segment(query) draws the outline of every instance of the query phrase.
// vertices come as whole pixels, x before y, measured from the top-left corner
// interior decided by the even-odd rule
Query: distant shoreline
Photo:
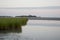
[[[52,18],[46,17],[48,18],[44,17],[26,17],[30,20],[60,20],[60,18]]]
[[[18,16],[14,17],[8,16],[0,16],[0,18],[27,18],[29,20],[60,20],[60,18],[50,17],[42,17],[30,16]]]
[[[27,20],[59,20],[60,22],[60,18],[55,18],[43,17],[25,17],[29,19]],[[24,18],[22,17],[16,17],[19,18]]]

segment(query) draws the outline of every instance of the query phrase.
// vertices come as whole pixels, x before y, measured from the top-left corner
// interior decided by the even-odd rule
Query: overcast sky
[[[18,15],[34,15],[46,17],[60,17],[60,9],[1,9],[2,8],[12,8],[16,7],[14,8],[19,7],[43,7],[56,6],[60,6],[60,0],[0,0],[0,12],[0,16],[7,15],[15,16]]]
[[[0,0],[0,7],[35,7],[48,6],[60,6],[60,0]]]

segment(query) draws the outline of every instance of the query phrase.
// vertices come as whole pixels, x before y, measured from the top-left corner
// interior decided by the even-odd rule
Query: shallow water
[[[7,34],[8,33],[4,34],[0,34],[0,40],[60,40],[60,21],[48,20],[29,20],[26,26],[22,26],[22,33],[9,33]]]

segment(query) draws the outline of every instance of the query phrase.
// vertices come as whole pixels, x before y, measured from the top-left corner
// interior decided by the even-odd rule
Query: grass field
[[[14,32],[19,30],[21,32],[22,31],[21,26],[26,25],[28,20],[27,18],[0,18],[0,31],[3,30],[8,30],[12,32],[13,31]]]

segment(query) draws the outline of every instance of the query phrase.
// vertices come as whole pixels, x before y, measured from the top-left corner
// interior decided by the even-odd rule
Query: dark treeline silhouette
[[[37,17],[33,15],[27,15],[29,16],[23,15],[21,16],[15,16],[18,17]]]
[[[13,17],[11,16],[0,16],[0,18],[3,17]]]

